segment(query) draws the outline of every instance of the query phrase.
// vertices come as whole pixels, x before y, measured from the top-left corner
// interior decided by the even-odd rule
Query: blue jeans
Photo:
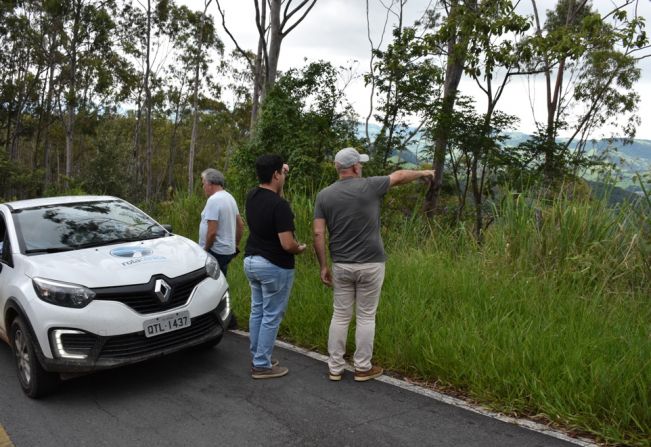
[[[271,357],[278,330],[286,309],[294,278],[294,269],[285,269],[277,266],[260,256],[246,256],[244,260],[244,270],[251,286],[251,311],[249,324],[250,340],[250,349],[254,368],[271,368]]]

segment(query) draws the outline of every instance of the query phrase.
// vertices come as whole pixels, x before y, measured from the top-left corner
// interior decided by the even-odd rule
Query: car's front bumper
[[[85,352],[87,356],[83,359],[59,358],[48,358],[41,354],[40,359],[44,369],[52,372],[73,373],[83,373],[107,369],[143,361],[172,353],[195,346],[206,344],[219,340],[227,329],[232,317],[230,312],[223,320],[220,315],[223,311],[226,300],[222,300],[217,308],[210,312],[193,318],[189,327],[147,338],[143,331],[127,334],[112,336],[102,336],[85,332],[82,337],[72,337],[67,341],[69,350],[71,345],[76,352]]]

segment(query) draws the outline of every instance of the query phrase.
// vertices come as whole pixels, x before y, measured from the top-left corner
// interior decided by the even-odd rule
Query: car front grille
[[[120,302],[125,304],[139,313],[144,314],[149,314],[167,310],[186,304],[192,292],[197,285],[207,277],[205,270],[206,269],[202,268],[197,270],[175,278],[168,278],[163,275],[157,275],[152,277],[148,283],[142,284],[115,287],[97,288],[92,290],[96,293],[94,300],[115,301]],[[156,280],[164,280],[171,288],[171,292],[169,298],[163,302],[155,293]]]
[[[143,356],[168,349],[205,336],[221,328],[218,318],[213,311],[207,314],[192,319],[190,327],[148,338],[141,332],[107,338],[99,354],[98,360],[118,359]]]

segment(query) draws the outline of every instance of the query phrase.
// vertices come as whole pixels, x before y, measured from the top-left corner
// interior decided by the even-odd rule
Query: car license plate
[[[182,311],[172,314],[148,320],[144,322],[144,331],[146,337],[153,337],[165,333],[174,331],[188,327],[191,325],[191,319],[188,311]]]

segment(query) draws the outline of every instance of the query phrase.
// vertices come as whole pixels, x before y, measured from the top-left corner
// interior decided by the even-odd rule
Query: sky
[[[364,86],[361,75],[369,70],[370,48],[366,20],[366,0],[319,0],[306,18],[284,39],[281,49],[279,64],[280,70],[304,66],[306,61],[326,60],[336,65],[353,66],[359,77],[346,88],[347,97],[363,121],[369,112],[370,90]],[[535,129],[533,113],[539,121],[544,119],[544,89],[541,79],[533,88],[535,95],[529,95],[529,81],[524,77],[512,81],[498,104],[498,109],[520,117],[520,122],[515,130],[531,134]],[[255,12],[253,0],[219,0],[226,15],[226,24],[242,48],[254,50],[257,46],[257,30],[255,26]],[[651,139],[651,57],[641,61],[642,76],[636,87],[641,97],[638,114],[643,121],[637,130],[636,138]],[[384,19],[384,9],[379,0],[369,0],[371,23],[371,37],[376,47],[380,41]],[[409,0],[405,7],[404,24],[409,25],[421,16],[429,4],[435,2],[428,0]],[[482,111],[481,93],[472,81],[464,77],[460,85],[463,93],[478,98],[478,107]],[[651,34],[651,0],[640,0],[638,14],[647,19],[647,33]],[[543,20],[545,10],[554,7],[556,0],[537,0],[539,12]],[[603,11],[613,4],[613,0],[592,0],[593,5]],[[195,9],[203,9],[204,0],[178,0]],[[233,47],[232,42],[219,25],[217,30],[228,49]],[[608,128],[599,130],[593,137],[597,138],[611,136],[615,130]],[[531,1],[521,0],[521,14],[531,13]],[[214,0],[207,11],[217,20],[221,20]],[[383,42],[385,47],[391,37],[389,24]],[[383,0],[385,4],[391,0]]]

